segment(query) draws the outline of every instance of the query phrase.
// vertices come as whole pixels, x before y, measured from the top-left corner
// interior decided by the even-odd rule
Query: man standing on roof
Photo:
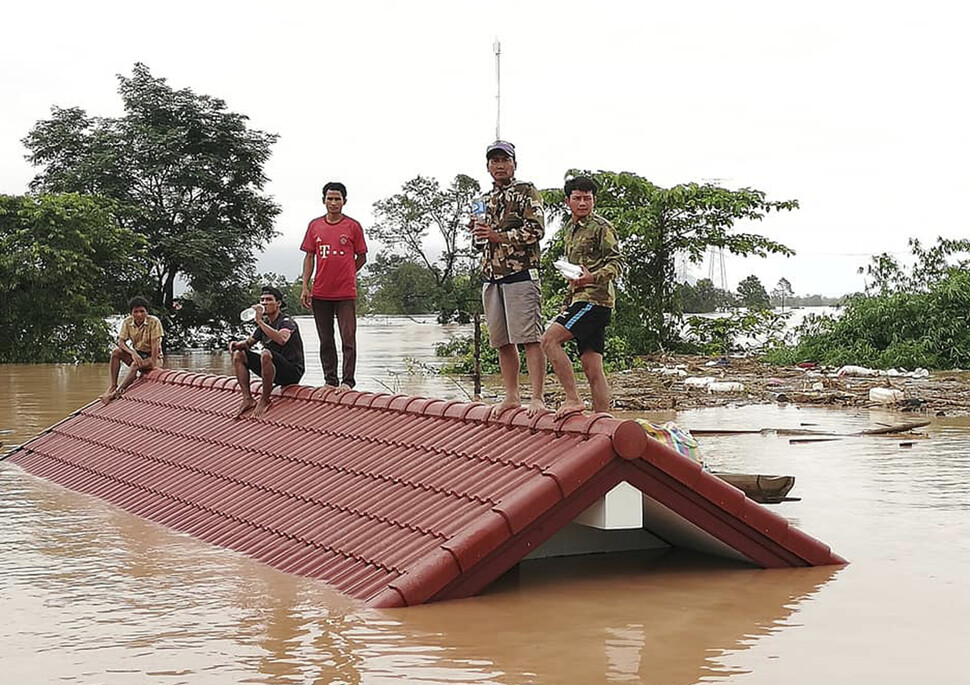
[[[310,222],[300,249],[306,253],[303,263],[301,301],[304,307],[312,310],[320,343],[320,356],[325,382],[328,386],[338,387],[337,354],[333,323],[336,318],[340,334],[343,360],[339,391],[344,392],[355,387],[356,351],[356,273],[365,265],[367,248],[362,227],[358,222],[342,213],[347,197],[346,185],[338,182],[329,182],[323,188],[323,199],[328,213]],[[311,292],[310,280],[314,273],[314,261],[316,269]]]
[[[487,170],[494,180],[493,189],[486,195],[486,220],[472,223],[472,230],[478,248],[482,250],[483,304],[491,347],[497,348],[505,393],[504,401],[492,408],[494,416],[521,405],[518,386],[520,365],[517,345],[524,346],[531,391],[528,409],[530,415],[544,409],[543,390],[545,371],[545,359],[540,342],[542,334],[541,298],[539,278],[540,242],[544,234],[544,217],[541,197],[533,184],[515,179],[516,157],[514,145],[498,139],[486,149]]]
[[[616,232],[608,221],[594,212],[596,185],[589,177],[577,177],[566,181],[564,188],[565,201],[571,215],[562,228],[566,260],[582,267],[582,276],[568,281],[568,292],[563,312],[557,317],[542,337],[542,346],[565,392],[565,401],[557,412],[558,417],[584,411],[585,405],[578,393],[571,362],[563,349],[563,344],[572,338],[576,340],[584,373],[590,385],[594,412],[607,412],[610,408],[610,389],[603,370],[603,359],[606,327],[610,321],[615,301],[614,282],[622,272],[624,264]]]
[[[239,387],[244,397],[233,417],[237,418],[247,411],[254,408],[253,417],[262,416],[270,407],[270,394],[274,385],[290,385],[298,383],[304,374],[305,365],[303,345],[298,326],[292,318],[281,312],[285,306],[281,290],[271,286],[264,286],[261,291],[260,304],[255,305],[257,329],[245,340],[231,342],[229,346]],[[259,402],[253,398],[250,388],[250,371],[260,375],[262,382]],[[258,342],[263,345],[259,355],[250,349]]]
[[[129,315],[123,320],[119,333],[117,345],[111,353],[109,366],[110,380],[109,388],[100,396],[101,403],[106,404],[121,396],[136,378],[139,373],[145,373],[162,365],[162,349],[161,345],[164,332],[161,322],[158,318],[148,313],[149,303],[144,297],[136,296],[131,299],[128,304]],[[119,387],[118,380],[121,362],[129,366],[127,375]]]

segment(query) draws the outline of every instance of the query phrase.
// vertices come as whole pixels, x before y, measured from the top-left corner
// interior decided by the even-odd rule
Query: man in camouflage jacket
[[[541,300],[539,279],[540,241],[544,234],[544,219],[542,202],[538,192],[531,183],[519,181],[514,178],[516,163],[514,146],[506,141],[496,141],[486,149],[487,168],[494,181],[493,188],[486,198],[486,218],[471,224],[475,242],[482,252],[483,302],[491,347],[497,348],[505,393],[505,399],[493,409],[493,415],[500,415],[504,410],[520,406],[518,345],[523,344],[532,393],[528,408],[530,416],[545,408],[542,395],[545,372],[545,358],[541,347],[542,329]]]
[[[622,272],[624,264],[615,229],[606,219],[594,213],[596,186],[594,181],[586,177],[576,177],[566,182],[564,189],[565,201],[572,214],[562,227],[566,260],[582,268],[582,275],[568,281],[569,292],[564,309],[543,335],[542,347],[564,389],[565,401],[557,412],[558,417],[585,410],[585,405],[578,393],[571,362],[563,349],[564,342],[576,339],[584,373],[590,385],[594,412],[607,412],[610,408],[610,389],[603,370],[603,356],[605,344],[605,330],[610,320],[615,302],[614,282]]]

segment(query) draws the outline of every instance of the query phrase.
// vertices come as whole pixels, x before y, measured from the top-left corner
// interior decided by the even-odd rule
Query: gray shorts
[[[542,335],[541,294],[540,285],[538,281],[523,281],[514,283],[484,283],[482,293],[483,306],[488,330],[490,347],[497,348],[510,344],[538,343]]]

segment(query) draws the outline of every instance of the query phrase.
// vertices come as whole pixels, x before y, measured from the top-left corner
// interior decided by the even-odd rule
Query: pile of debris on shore
[[[930,372],[926,370],[876,370],[858,366],[828,367],[805,364],[793,367],[780,367],[767,364],[755,356],[706,357],[683,355],[654,355],[641,358],[639,367],[611,374],[610,379],[615,408],[633,410],[677,410],[701,407],[766,403],[789,403],[801,405],[826,405],[834,407],[872,407],[883,406],[900,411],[940,415],[970,415],[970,374],[962,371]]]

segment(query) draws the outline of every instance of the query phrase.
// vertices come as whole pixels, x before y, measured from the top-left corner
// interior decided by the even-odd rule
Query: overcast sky
[[[796,258],[727,259],[728,287],[753,273],[770,289],[784,275],[798,294],[837,295],[863,287],[856,270],[878,251],[906,255],[907,238],[968,237],[965,195],[970,185],[970,108],[967,103],[968,11],[964,3],[740,2],[457,2],[291,2],[34,2],[5,5],[0,57],[0,193],[22,193],[33,174],[20,141],[37,120],[49,117],[51,106],[80,106],[93,115],[120,115],[116,76],[141,61],[172,86],[223,98],[231,109],[249,116],[253,127],[281,135],[267,168],[270,192],[284,209],[276,225],[281,234],[262,258],[259,268],[297,277],[300,266],[299,244],[309,220],[322,213],[320,185],[335,178],[348,184],[347,212],[369,227],[372,204],[420,173],[446,181],[463,172],[488,182],[483,153],[495,130],[494,38],[502,44],[502,136],[517,144],[520,177],[542,187],[558,186],[569,167],[633,171],[661,185],[712,179],[729,186],[765,189],[770,199],[799,199],[802,208],[750,227],[797,250]],[[704,263],[693,268],[696,276],[709,273]]]

